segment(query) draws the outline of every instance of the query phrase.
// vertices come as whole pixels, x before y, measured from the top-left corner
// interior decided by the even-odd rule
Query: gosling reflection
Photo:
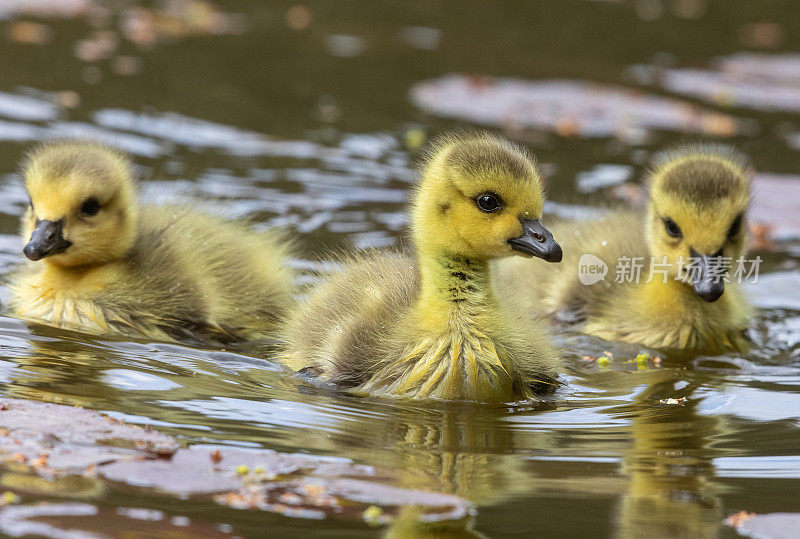
[[[402,478],[405,485],[411,488],[431,489],[459,495],[478,503],[488,503],[505,494],[520,490],[524,481],[519,459],[509,458],[505,451],[514,445],[514,431],[498,427],[498,417],[506,410],[432,410],[423,412],[403,409],[385,426],[384,435],[390,443],[399,462],[395,463],[402,471]],[[539,440],[538,446],[546,442]]]
[[[224,386],[229,397],[251,395],[246,387],[227,383],[231,369],[225,365],[246,357],[238,354],[205,349],[195,349],[169,343],[124,341],[113,337],[99,338],[48,326],[26,323],[25,327],[15,329],[21,344],[9,358],[10,367],[5,376],[5,395],[105,410],[116,410],[164,421],[173,421],[179,413],[176,409],[159,406],[159,401],[167,396],[172,401],[189,401],[201,396],[218,394]],[[248,351],[262,345],[255,343]]]
[[[75,334],[76,338],[69,332],[36,324],[28,324],[29,333],[27,352],[14,358],[17,366],[10,372],[4,394],[11,397],[32,399],[49,402],[94,408],[105,403],[115,402],[119,397],[119,390],[102,382],[102,375],[109,362],[109,355],[115,355],[105,347],[88,339],[85,335]]]
[[[416,507],[410,506],[402,509],[395,521],[387,528],[384,537],[388,539],[485,539],[484,535],[474,529],[474,517],[469,516],[457,521],[433,522],[427,522],[420,518],[422,512]]]
[[[534,408],[509,412],[509,408],[487,405],[429,402],[419,404],[405,403],[400,407],[396,401],[377,408],[385,413],[376,413],[371,400],[363,404],[371,413],[354,419],[352,415],[342,424],[330,430],[347,434],[322,437],[312,431],[297,431],[288,435],[302,435],[302,439],[289,439],[290,444],[324,454],[344,456],[357,462],[395,471],[390,481],[405,488],[427,490],[457,495],[481,505],[493,504],[518,494],[533,491],[537,479],[525,470],[526,462],[514,449],[524,447],[526,452],[551,452],[556,450],[555,435],[521,428],[509,420],[514,412],[528,416],[546,407],[539,402]]]
[[[624,456],[623,471],[630,479],[627,490],[620,500],[617,517],[618,536],[626,538],[655,537],[681,537],[692,538],[717,537],[723,517],[719,496],[722,487],[714,483],[711,440],[726,431],[723,418],[702,416],[696,413],[697,402],[690,397],[695,388],[684,388],[680,394],[689,397],[684,405],[679,404],[654,406],[661,399],[674,394],[675,379],[668,379],[665,371],[663,380],[652,384],[637,397],[634,406],[639,409],[632,414],[632,426],[633,444]]]

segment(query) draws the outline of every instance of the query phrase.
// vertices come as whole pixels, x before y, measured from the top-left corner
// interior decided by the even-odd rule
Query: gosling
[[[515,288],[530,303],[544,306],[559,319],[583,328],[584,332],[606,339],[636,343],[655,348],[714,353],[745,350],[748,346],[744,335],[751,311],[740,290],[729,274],[746,251],[747,231],[746,214],[750,199],[750,172],[746,160],[729,148],[705,145],[683,147],[659,155],[649,179],[649,198],[646,212],[614,212],[598,221],[578,224],[563,223],[553,228],[563,240],[568,257],[563,266],[553,269],[528,267],[510,262],[499,264],[497,280]],[[607,266],[608,274],[599,282],[582,284],[578,264],[599,264],[597,258]],[[638,279],[634,266],[641,263]]]
[[[25,256],[30,260],[11,277],[11,309],[17,316],[50,325],[98,334],[116,334],[172,341],[187,340],[214,344],[270,336],[291,305],[294,278],[283,262],[290,253],[290,246],[277,232],[257,233],[245,225],[201,213],[190,207],[139,205],[130,162],[125,155],[94,142],[60,141],[41,145],[28,154],[21,167],[30,202],[20,224]]]
[[[432,148],[423,167],[410,212],[414,256],[378,251],[365,254],[351,254],[345,270],[322,283],[288,319],[283,359],[289,367],[362,395],[496,402],[507,402],[536,398],[556,388],[560,356],[544,328],[514,306],[514,301],[499,301],[490,284],[490,260],[515,255],[557,262],[562,258],[561,248],[540,221],[544,199],[541,177],[528,155],[507,141],[489,136],[446,137]]]

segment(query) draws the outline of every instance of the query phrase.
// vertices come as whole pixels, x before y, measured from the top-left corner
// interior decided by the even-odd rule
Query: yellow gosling
[[[659,155],[649,179],[650,194],[646,212],[614,212],[596,222],[560,224],[553,229],[562,240],[567,254],[564,264],[556,268],[538,268],[503,262],[497,270],[498,281],[515,288],[531,304],[543,304],[560,319],[583,325],[584,332],[606,339],[638,343],[651,347],[717,353],[726,350],[742,351],[748,347],[743,334],[748,325],[750,309],[734,279],[727,283],[721,278],[727,273],[731,276],[737,266],[737,260],[745,254],[747,230],[746,215],[750,199],[749,169],[745,159],[729,148],[702,145],[684,147]],[[596,256],[609,267],[605,279],[593,284],[582,284],[578,266],[597,262],[586,254]],[[639,280],[627,269],[618,274],[622,265],[633,267],[636,257],[643,263]]]
[[[293,276],[283,263],[290,249],[277,233],[256,233],[243,224],[203,214],[189,207],[138,205],[129,161],[122,153],[92,142],[62,141],[45,144],[33,150],[24,161],[22,173],[31,202],[20,224],[25,256],[30,260],[11,277],[11,308],[18,316],[56,326],[100,334],[122,334],[164,340],[189,340],[217,343],[268,336],[291,305]]]
[[[410,218],[415,251],[413,257],[391,252],[351,254],[345,270],[323,282],[289,318],[283,360],[292,368],[351,389],[358,394],[496,402],[508,402],[536,397],[555,388],[560,354],[550,342],[547,332],[512,301],[499,301],[490,284],[489,260],[516,255],[556,262],[561,259],[561,249],[540,221],[544,199],[541,178],[530,158],[516,146],[492,136],[448,137],[434,146],[424,166],[414,194]]]

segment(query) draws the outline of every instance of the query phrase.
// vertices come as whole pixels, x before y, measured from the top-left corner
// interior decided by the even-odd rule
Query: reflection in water
[[[109,358],[107,351],[89,343],[56,337],[64,334],[47,326],[31,325],[32,337],[28,342],[27,350],[14,358],[16,365],[5,381],[6,385],[5,394],[12,397],[33,399],[58,403],[89,407],[96,403],[111,401],[118,396],[112,387],[102,384],[97,367],[97,362],[113,361],[113,355]],[[70,393],[83,396],[92,395],[91,400],[84,397],[73,397]],[[67,393],[58,388],[71,388]]]
[[[617,500],[613,518],[618,536],[715,536],[726,512],[724,498],[731,490],[721,486],[713,462],[720,457],[752,455],[748,439],[716,411],[721,405],[735,414],[753,414],[753,408],[736,406],[737,392],[719,382],[745,367],[752,370],[747,380],[774,379],[769,367],[762,371],[743,360],[718,359],[687,375],[685,359],[667,360],[662,368],[639,369],[619,358],[609,371],[582,363],[568,379],[571,393],[558,396],[553,402],[527,407],[381,400],[338,395],[323,387],[316,387],[255,356],[269,357],[269,350],[198,350],[172,344],[102,340],[76,333],[0,318],[6,359],[0,363],[0,377],[7,395],[73,404],[114,412],[117,417],[152,425],[190,441],[213,440],[242,445],[346,457],[358,462],[395,470],[387,480],[400,486],[458,494],[479,503],[488,514],[515,500],[528,499],[533,505],[554,495],[593,504],[595,499],[610,496]],[[616,358],[628,357],[632,348],[580,336],[565,342],[576,353],[599,345],[610,347]],[[423,533],[409,519],[400,521],[390,533]],[[658,403],[668,397],[687,397],[685,406]],[[780,443],[784,442],[768,437],[760,445]],[[754,456],[748,466],[759,467],[759,459]],[[788,339],[791,326],[781,328]]]
[[[617,520],[619,537],[678,537],[693,538],[716,537],[724,516],[718,494],[721,488],[715,484],[711,444],[724,430],[724,418],[699,416],[695,410],[692,388],[685,388],[679,393],[690,401],[685,405],[658,405],[659,400],[671,395],[678,380],[666,373],[663,381],[650,384],[647,389],[638,394],[631,406],[631,446],[623,458],[623,471],[629,479],[629,484],[619,503]]]
[[[413,506],[402,509],[397,519],[386,531],[384,538],[389,539],[477,539],[487,537],[474,530],[474,519],[470,517],[466,518],[461,521],[441,523],[420,521],[420,512]]]
[[[497,427],[496,421],[506,414],[506,409],[480,408],[467,405],[461,409],[438,406],[434,408],[404,407],[392,413],[377,434],[383,446],[391,452],[388,463],[402,470],[401,482],[410,487],[434,489],[463,496],[482,504],[497,502],[505,498],[529,490],[532,485],[523,472],[521,460],[509,457],[507,450],[522,445],[512,430]],[[548,434],[543,434],[527,437],[525,447],[530,450],[546,449]]]
[[[465,411],[434,411],[415,415],[404,411],[392,418],[383,434],[391,442],[400,458],[398,463],[404,471],[404,481],[417,487],[435,488],[461,495],[482,503],[490,502],[501,493],[511,493],[519,489],[520,468],[519,463],[504,458],[500,451],[513,445],[511,432],[489,427],[486,421]]]

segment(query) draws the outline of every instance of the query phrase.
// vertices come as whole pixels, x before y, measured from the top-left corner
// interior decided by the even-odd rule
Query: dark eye
[[[82,205],[80,211],[82,215],[88,216],[92,216],[97,215],[100,209],[100,204],[97,198],[93,197],[89,197]]]
[[[672,237],[676,238],[680,238],[682,236],[682,232],[679,226],[670,218],[665,218],[664,223],[666,232]]]
[[[733,238],[738,235],[741,228],[742,221],[743,219],[742,215],[738,215],[735,219],[731,225],[728,232],[728,237],[729,239]]]
[[[477,205],[481,211],[489,213],[497,211],[501,209],[501,200],[499,196],[493,193],[485,193],[478,196],[476,200]]]

